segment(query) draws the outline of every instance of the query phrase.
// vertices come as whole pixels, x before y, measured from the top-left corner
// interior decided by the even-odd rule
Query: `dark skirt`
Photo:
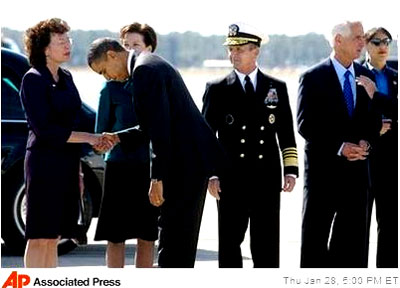
[[[79,198],[80,200],[79,185],[79,161],[80,163],[79,149],[64,149],[60,150],[44,149],[27,150],[25,158],[25,178],[27,202],[27,214],[25,234],[25,239],[54,239],[60,236],[63,238],[73,238],[77,236],[78,232]]]
[[[95,237],[95,241],[106,240],[116,243],[123,242],[128,239],[140,238],[144,240],[153,241],[157,240],[158,236],[158,224],[159,208],[152,205],[149,200],[148,194],[150,183],[149,171],[150,171],[149,163],[113,162],[109,160],[106,164],[104,183],[104,190]]]

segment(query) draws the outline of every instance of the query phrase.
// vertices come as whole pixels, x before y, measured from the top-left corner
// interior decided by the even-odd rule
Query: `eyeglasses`
[[[391,39],[387,38],[382,39],[376,38],[374,38],[369,41],[369,42],[378,47],[379,46],[382,44],[386,45],[384,46],[389,46],[389,45],[392,41]]]
[[[64,46],[68,44],[68,45],[72,45],[73,43],[73,39],[69,37],[64,39],[60,39],[60,40],[55,42],[54,44],[58,46]]]

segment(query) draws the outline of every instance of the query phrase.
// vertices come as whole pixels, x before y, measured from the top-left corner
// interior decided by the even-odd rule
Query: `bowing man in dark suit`
[[[364,65],[374,73],[376,80],[377,88],[382,97],[382,104],[379,109],[382,120],[382,126],[378,140],[371,154],[371,194],[369,206],[369,219],[370,221],[373,203],[375,202],[377,226],[378,230],[376,265],[379,268],[398,268],[398,104],[398,72],[387,65],[387,59],[389,55],[390,45],[392,38],[391,34],[383,27],[373,28],[366,32],[367,61]]]
[[[254,267],[270,268],[279,267],[280,194],[282,190],[288,192],[292,191],[298,173],[297,152],[293,126],[293,121],[286,84],[265,74],[258,68],[257,61],[260,51],[261,37],[251,26],[241,23],[229,26],[229,34],[225,44],[228,48],[229,56],[235,70],[222,79],[208,83],[204,96],[203,114],[215,133],[218,133],[218,138],[229,159],[229,168],[227,172],[210,179],[209,190],[220,186],[222,191],[218,202],[219,224],[219,267],[242,267],[243,263],[240,245],[244,239],[247,228],[250,221],[250,246]],[[282,184],[282,172],[281,155],[283,160],[284,180]]]
[[[93,70],[106,78],[121,81],[130,78],[127,89],[131,91],[140,129],[135,128],[120,132],[112,137],[120,140],[121,145],[133,145],[142,138],[151,140],[152,149],[151,180],[149,194],[150,201],[154,206],[161,206],[159,252],[159,267],[194,267],[198,237],[208,179],[216,167],[220,151],[219,145],[217,140],[195,104],[179,73],[165,60],[154,54],[143,52],[137,56],[133,50],[129,52],[122,47],[117,41],[105,38],[96,40],[91,46],[88,56],[88,63]]]
[[[154,241],[158,239],[158,221],[159,209],[150,204],[148,197],[148,185],[150,176],[149,161],[150,163],[149,143],[145,143],[134,148],[126,147],[122,149],[120,144],[115,145],[111,151],[105,154],[104,190],[96,229],[95,240],[108,240],[106,252],[106,265],[111,268],[124,268],[125,252],[125,240],[137,237],[137,244],[135,256],[135,267],[148,268],[153,266],[154,256]],[[107,81],[100,93],[99,105],[97,113],[96,132],[98,133],[119,131],[136,125],[136,116],[134,112],[131,93],[125,89],[126,82]],[[157,46],[157,39],[155,30],[148,25],[135,22],[120,28],[120,40],[126,49],[134,49],[138,51],[147,51],[154,52]]]
[[[371,104],[374,93],[371,71],[353,61],[359,57],[364,45],[363,25],[359,22],[345,22],[335,26],[332,31],[332,43],[333,51],[330,57],[301,75],[299,89],[297,119],[299,133],[305,138],[305,168],[301,254],[301,267],[367,267],[366,245],[367,241],[367,217],[368,165],[367,160],[369,148],[380,129]]]

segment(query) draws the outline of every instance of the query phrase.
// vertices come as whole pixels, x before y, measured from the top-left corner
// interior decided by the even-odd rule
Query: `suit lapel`
[[[130,66],[126,68],[129,69],[130,73],[130,75],[125,85],[124,84],[124,89],[131,93],[133,92],[133,72],[136,62],[136,58],[137,58],[136,54],[133,54],[129,65]],[[135,52],[130,52],[133,53]]]
[[[366,109],[368,110],[369,103],[369,99],[370,99],[364,87],[356,84],[356,106],[354,110],[355,113],[359,113],[363,110]],[[371,78],[372,77],[365,72],[369,70],[357,63],[354,63],[354,71],[357,78],[361,75],[363,75],[369,78]],[[370,79],[373,80],[375,79]]]
[[[135,65],[137,61],[136,62],[137,58],[137,55],[133,52],[131,53],[134,53],[131,59],[130,64],[130,68],[129,66],[130,71],[130,75],[132,78],[134,67],[135,69]]]
[[[332,93],[335,95],[339,95],[339,97],[341,97],[344,103],[343,91],[342,87],[335,69],[331,60],[329,59],[327,63],[326,64],[328,69],[329,77],[326,78],[329,79],[330,79],[329,87],[332,89]]]
[[[365,90],[361,85],[357,85],[356,83],[356,99],[355,112],[359,110],[358,109],[360,105],[361,94],[363,93],[363,89],[365,92]],[[354,62],[355,77],[359,77],[361,75],[359,67]]]
[[[265,98],[267,94],[270,87],[269,88],[270,81],[269,77],[263,73],[259,70],[258,69],[257,78],[257,82],[256,93],[257,97]],[[274,88],[276,88],[275,86]]]
[[[343,115],[336,115],[339,117],[343,117],[347,119],[350,119],[348,114],[347,109],[344,98],[343,91],[342,87],[335,69],[331,60],[329,59],[325,62],[326,68],[326,72],[329,74],[325,78],[328,82],[327,81],[326,86],[330,99],[331,97],[332,105],[333,105],[341,110],[337,110]],[[322,81],[324,81],[324,78],[321,78]]]

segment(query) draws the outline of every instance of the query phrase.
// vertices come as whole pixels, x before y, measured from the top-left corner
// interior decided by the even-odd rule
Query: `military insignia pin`
[[[239,30],[239,26],[235,24],[233,24],[229,26],[229,31],[228,35],[229,37],[233,37],[236,36]]]
[[[274,114],[270,114],[268,118],[270,124],[274,124],[276,119]]]
[[[278,101],[278,96],[277,92],[275,88],[270,88],[268,92],[267,96],[264,101],[265,105],[266,103],[267,108],[273,109],[277,107]]]
[[[225,119],[227,124],[230,125],[232,125],[234,121],[234,117],[230,114],[228,114],[227,116],[226,114],[226,119]]]

